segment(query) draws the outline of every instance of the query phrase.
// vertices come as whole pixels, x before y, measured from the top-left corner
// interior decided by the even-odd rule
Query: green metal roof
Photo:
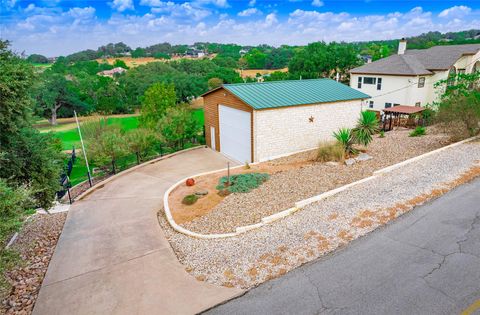
[[[300,105],[332,102],[370,98],[370,96],[354,89],[348,86],[330,79],[311,79],[309,80],[294,80],[256,83],[226,84],[222,86],[256,110]]]

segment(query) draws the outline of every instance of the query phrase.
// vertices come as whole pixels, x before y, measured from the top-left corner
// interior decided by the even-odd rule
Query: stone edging
[[[164,194],[164,209],[167,220],[173,229],[180,233],[193,237],[201,239],[212,239],[234,237],[244,233],[261,227],[281,219],[289,216],[310,204],[328,198],[352,187],[372,180],[399,168],[450,148],[455,147],[470,141],[480,138],[480,136],[475,136],[440,148],[423,154],[373,172],[373,175],[368,177],[309,198],[296,202],[294,207],[287,209],[261,219],[261,222],[254,224],[245,226],[237,227],[235,232],[219,234],[202,234],[190,231],[177,224],[174,220],[169,207],[168,198],[170,194],[176,187],[185,182],[187,178],[183,179],[170,187]],[[197,174],[188,178],[193,178],[218,172],[225,171],[225,169],[218,170]],[[235,169],[244,166],[240,165],[229,169]],[[258,162],[250,164],[258,164]]]
[[[169,158],[182,153],[206,147],[205,145],[200,145],[202,146],[197,146],[183,150],[182,150],[150,160],[143,163],[127,169],[107,178],[104,180],[97,183],[75,198],[75,200],[81,200],[106,184],[118,178],[131,172],[139,169],[147,165],[156,163],[161,160]]]

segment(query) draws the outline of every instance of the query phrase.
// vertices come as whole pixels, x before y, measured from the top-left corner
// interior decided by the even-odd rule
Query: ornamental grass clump
[[[422,136],[426,134],[426,130],[425,127],[419,126],[418,126],[408,135],[411,137],[417,137]]]
[[[258,187],[263,183],[269,179],[269,175],[265,173],[249,173],[245,174],[232,175],[231,177],[226,176],[220,178],[219,182],[216,188],[221,194],[223,191],[227,191],[231,193],[246,193]]]
[[[341,143],[335,142],[324,142],[320,144],[317,152],[317,156],[316,161],[321,162],[327,162],[331,161],[338,162],[343,162],[344,160],[344,148]]]

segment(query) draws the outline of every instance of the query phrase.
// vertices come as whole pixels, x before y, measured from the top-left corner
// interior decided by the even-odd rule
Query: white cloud
[[[113,0],[112,4],[111,2],[110,5],[110,6],[120,12],[122,12],[126,10],[133,10],[134,8],[133,0]]]
[[[324,5],[323,1],[319,0],[313,0],[311,4],[311,5],[316,7],[320,7]]]
[[[269,13],[265,18],[265,26],[268,27],[269,27],[279,22],[278,21],[278,20],[275,13]]]
[[[258,14],[262,14],[262,12],[256,8],[250,8],[239,12],[237,15],[242,17],[246,17]]]
[[[34,10],[35,10],[36,7],[35,4],[31,3],[23,10],[26,12],[30,12]]]
[[[472,9],[471,8],[466,6],[461,5],[459,6],[454,6],[450,8],[444,10],[440,12],[441,13],[437,16],[444,18],[449,17],[459,18],[457,17],[462,17],[471,13]]]
[[[255,6],[256,2],[256,0],[250,0],[248,4],[250,6]]]
[[[201,5],[204,4],[211,4],[217,7],[222,8],[226,8],[230,7],[230,6],[227,0],[196,0],[197,3]]]
[[[265,16],[253,14],[246,18],[238,17],[239,12],[224,12],[220,9],[209,8],[215,5],[204,1],[202,5],[196,0],[189,2],[179,2],[155,0],[141,0],[141,5],[148,6],[150,10],[147,14],[116,12],[108,19],[97,18],[94,7],[74,8],[62,10],[58,7],[38,7],[38,3],[34,6],[23,5],[0,26],[2,36],[10,40],[15,50],[52,56],[71,53],[83,49],[95,49],[99,46],[111,42],[123,41],[132,47],[142,47],[165,41],[175,44],[189,44],[199,41],[222,42],[233,42],[244,45],[268,44],[273,45],[289,44],[301,45],[320,40],[328,41],[356,41],[390,39],[396,39],[407,36],[411,36],[430,31],[446,32],[480,28],[479,15],[474,11],[462,18],[456,17],[451,12],[441,17],[419,7],[406,11],[372,15],[360,15],[343,12],[322,12],[315,10],[295,10],[285,17],[272,10]]]

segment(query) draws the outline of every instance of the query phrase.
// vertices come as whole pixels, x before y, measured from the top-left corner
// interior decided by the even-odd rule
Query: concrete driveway
[[[226,167],[227,159],[218,153],[206,148],[201,148],[182,153],[146,166],[119,177],[80,201],[75,202],[70,209],[65,225],[41,288],[33,313],[46,315],[65,314],[193,314],[240,294],[241,290],[218,287],[198,281],[187,273],[176,257],[158,224],[157,213],[163,204],[163,195],[166,189],[179,180],[194,174]]]
[[[480,314],[480,178],[471,183],[464,185],[429,204],[418,208],[398,219],[388,226],[358,240],[342,250],[299,268],[278,279],[267,282],[236,299],[210,310],[207,314],[458,314],[464,310],[468,310],[465,315]]]

